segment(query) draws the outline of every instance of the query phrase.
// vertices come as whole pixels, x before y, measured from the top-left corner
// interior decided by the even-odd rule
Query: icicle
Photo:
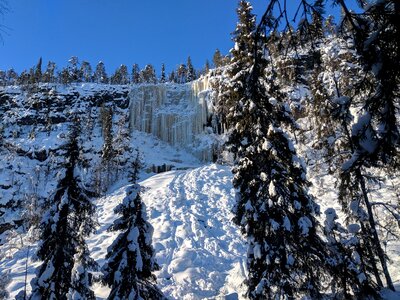
[[[202,77],[201,79],[184,85],[172,84],[144,85],[134,85],[130,93],[130,128],[152,134],[162,140],[174,146],[183,147],[201,160],[211,161],[213,156],[213,145],[211,141],[206,143],[203,142],[203,138],[207,133],[205,130],[208,121],[213,113],[209,95],[210,92],[209,77]]]

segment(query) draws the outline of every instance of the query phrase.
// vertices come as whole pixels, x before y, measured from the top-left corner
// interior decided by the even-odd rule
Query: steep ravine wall
[[[170,84],[143,85],[133,86],[129,94],[130,104],[130,128],[149,133],[174,146],[182,147],[192,153],[200,159],[206,161],[212,161],[214,148],[212,137],[207,135],[210,130],[210,120],[213,114],[213,107],[210,98],[210,87],[208,77],[205,77],[196,81],[182,85]]]

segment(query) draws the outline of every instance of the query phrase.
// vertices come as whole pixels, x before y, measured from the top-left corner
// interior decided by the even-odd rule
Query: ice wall
[[[213,149],[212,139],[207,137],[207,122],[213,113],[211,101],[209,100],[210,90],[208,76],[196,81],[182,85],[174,84],[138,85],[133,87],[130,93],[130,122],[131,128],[152,134],[156,136],[160,139],[172,145],[182,147],[188,150],[200,159],[206,161],[212,161]]]

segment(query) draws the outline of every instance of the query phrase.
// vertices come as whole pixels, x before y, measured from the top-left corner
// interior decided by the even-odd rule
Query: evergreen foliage
[[[96,68],[94,75],[94,82],[98,83],[102,83],[105,84],[109,82],[108,77],[105,68],[104,63],[100,61],[97,65]]]
[[[189,56],[187,60],[187,82],[190,82],[196,79],[197,79],[196,74],[196,72],[192,64],[192,62],[190,56]]]
[[[145,67],[140,73],[140,82],[153,84],[157,83],[157,78],[154,67],[150,64],[149,64],[145,66]]]
[[[161,66],[161,73],[159,82],[161,83],[165,83],[166,81],[165,66],[164,62]]]
[[[90,289],[90,283],[88,271],[96,268],[96,263],[90,258],[85,239],[89,235],[95,232],[96,222],[94,218],[95,209],[77,173],[77,168],[79,152],[78,141],[78,132],[76,128],[71,132],[71,138],[66,148],[67,161],[65,168],[65,173],[52,197],[48,201],[49,207],[43,218],[40,226],[41,232],[41,241],[38,247],[37,256],[43,263],[37,270],[36,277],[31,281],[32,289],[31,299],[66,299],[73,295],[75,299],[95,299],[94,294]]]
[[[84,82],[92,82],[93,80],[92,68],[89,62],[85,61],[82,61],[80,69],[80,73]]]
[[[134,64],[132,68],[132,83],[135,84],[141,83],[140,73],[140,69],[138,64]]]
[[[317,233],[319,225],[315,217],[319,212],[319,207],[308,193],[305,169],[289,137],[283,130],[283,125],[290,126],[294,125],[290,110],[286,103],[285,95],[280,92],[280,88],[274,80],[274,70],[270,68],[263,54],[264,50],[263,35],[256,36],[255,20],[250,3],[246,1],[240,1],[238,11],[239,20],[234,36],[235,47],[231,51],[232,56],[231,63],[227,68],[229,73],[228,92],[222,94],[228,98],[222,98],[222,102],[226,107],[228,112],[226,117],[228,128],[232,128],[228,144],[236,157],[236,165],[234,169],[234,185],[238,190],[234,222],[240,226],[248,241],[248,296],[252,299],[281,299],[308,296],[314,299],[321,298],[322,282],[326,274],[325,259],[329,257],[326,245]]]
[[[155,276],[151,273],[158,268],[154,258],[154,250],[151,244],[152,238],[153,228],[146,220],[146,210],[140,196],[140,186],[136,183],[139,165],[136,164],[133,170],[132,183],[127,189],[126,196],[121,203],[115,209],[115,213],[121,215],[109,228],[110,231],[122,231],[108,249],[108,252],[106,257],[107,261],[103,268],[103,281],[112,289],[107,299],[166,299],[155,284]]]

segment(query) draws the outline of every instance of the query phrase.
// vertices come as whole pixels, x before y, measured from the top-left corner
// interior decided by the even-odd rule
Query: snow
[[[207,138],[205,128],[209,126],[208,121],[213,111],[213,106],[210,99],[210,89],[208,77],[204,77],[196,81],[182,85],[170,84],[155,84],[137,85],[133,86],[129,94],[130,102],[130,127],[143,132],[149,133],[174,146],[180,146],[191,152],[201,160],[208,161],[212,161],[212,137],[208,136],[208,141],[203,140]]]

